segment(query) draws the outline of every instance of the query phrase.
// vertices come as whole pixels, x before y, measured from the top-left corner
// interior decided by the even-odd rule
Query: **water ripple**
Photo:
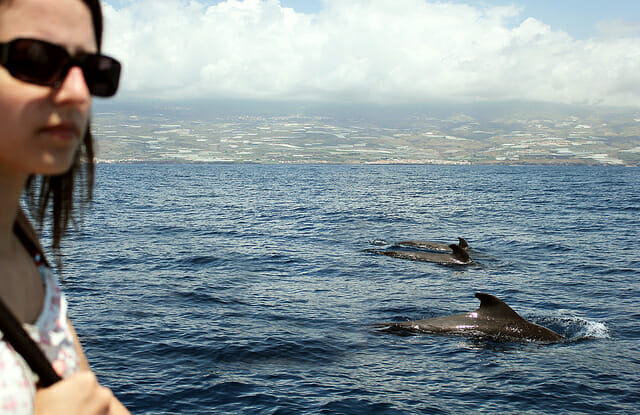
[[[640,169],[557,167],[145,165],[98,165],[95,208],[85,216],[83,231],[71,234],[65,245],[65,278],[72,319],[96,373],[135,414],[229,414],[598,413],[635,413],[640,411],[640,356],[637,303],[640,294],[637,279],[640,218],[637,185],[640,181]],[[558,344],[498,343],[485,339],[427,335],[393,336],[372,330],[372,323],[450,315],[478,308],[477,291],[489,292],[501,298],[524,317],[566,335],[570,340]],[[479,266],[450,267],[373,255],[367,249],[387,249],[396,241],[411,239],[453,241],[463,235],[474,249],[469,253]]]

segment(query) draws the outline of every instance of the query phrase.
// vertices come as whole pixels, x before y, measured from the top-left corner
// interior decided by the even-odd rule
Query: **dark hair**
[[[27,203],[31,214],[38,228],[42,229],[49,213],[51,225],[51,246],[58,269],[62,268],[60,245],[63,237],[70,223],[75,224],[76,207],[73,199],[78,196],[81,209],[92,202],[95,166],[93,144],[93,139],[89,122],[84,136],[69,170],[61,175],[49,176],[30,177],[27,182],[26,189]],[[96,43],[99,52],[101,49],[103,25],[102,13],[99,0],[82,0],[88,7],[91,13]]]

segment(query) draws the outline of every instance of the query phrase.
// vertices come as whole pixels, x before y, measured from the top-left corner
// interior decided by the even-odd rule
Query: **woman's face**
[[[79,145],[87,129],[91,103],[91,98],[80,67],[72,67],[59,88],[35,85],[14,78],[0,65],[0,176],[10,176],[23,177],[33,174],[53,175],[62,174],[70,168]],[[6,42],[16,38],[34,38],[62,46],[73,55],[79,52],[97,52],[90,9],[80,0],[8,0],[0,4],[0,42]]]

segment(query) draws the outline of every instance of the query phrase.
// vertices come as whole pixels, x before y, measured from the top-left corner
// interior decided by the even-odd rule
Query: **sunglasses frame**
[[[39,39],[25,38],[17,38],[7,42],[0,42],[0,65],[6,68],[9,73],[15,78],[28,83],[57,88],[61,86],[71,68],[77,66],[82,70],[86,85],[92,95],[103,97],[113,96],[117,92],[121,69],[121,64],[114,58],[97,53],[86,53],[82,52],[72,56],[65,47]],[[34,71],[30,74],[24,73],[12,59],[17,52],[15,51],[23,42],[30,42],[26,45],[31,48],[35,44],[40,45],[39,52],[43,52],[47,62],[39,63],[47,66],[47,72],[38,74]],[[57,62],[50,60],[51,55],[55,55]],[[105,65],[109,66],[102,69],[100,67]],[[32,64],[37,65],[34,58]]]

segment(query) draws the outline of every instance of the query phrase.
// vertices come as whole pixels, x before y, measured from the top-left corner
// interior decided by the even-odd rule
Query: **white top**
[[[36,261],[45,286],[45,297],[42,310],[35,324],[24,324],[25,329],[42,350],[52,364],[55,371],[63,378],[70,375],[78,370],[79,361],[67,320],[67,303],[56,278],[49,267]],[[7,342],[2,340],[3,336],[0,331],[0,414],[33,414],[34,410],[36,386],[39,377],[33,373],[25,361]]]

